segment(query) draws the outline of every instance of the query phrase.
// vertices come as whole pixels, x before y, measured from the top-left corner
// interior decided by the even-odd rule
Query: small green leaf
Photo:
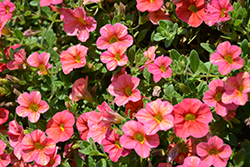
[[[16,30],[14,31],[17,38],[18,38],[21,42],[24,37],[23,33],[19,30],[18,29],[14,29]]]
[[[147,81],[148,83],[150,80],[151,74],[150,73],[149,71],[148,73],[147,67],[143,69],[143,75],[144,77]]]
[[[48,31],[46,35],[46,40],[49,47],[50,48],[52,48],[53,44],[57,41],[54,40],[56,40],[55,35],[52,29],[48,30]]]
[[[242,148],[243,149],[241,149],[234,155],[233,160],[235,167],[240,167],[244,165],[244,163],[246,155],[246,150]]]
[[[199,66],[199,62],[200,62],[198,54],[195,50],[192,50],[190,54],[190,64],[191,68],[194,73],[198,70]]]
[[[210,53],[214,53],[216,50],[215,46],[214,46],[210,44],[204,43],[199,44],[207,51]]]
[[[170,58],[173,60],[177,60],[178,62],[180,55],[180,54],[177,50],[173,49],[171,49],[170,54]]]
[[[103,158],[101,159],[97,162],[96,167],[107,167],[107,164],[105,159]]]
[[[239,26],[242,22],[242,20],[237,19],[234,23],[235,28],[236,27]]]
[[[166,48],[168,48],[172,43],[175,37],[176,36],[173,36],[169,39],[165,39],[165,42],[164,43]]]

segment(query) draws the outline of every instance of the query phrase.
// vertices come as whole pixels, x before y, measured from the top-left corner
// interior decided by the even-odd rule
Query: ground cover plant
[[[250,106],[248,101],[250,89],[250,20],[250,11],[249,0],[91,0],[0,0],[0,167],[12,166],[17,167],[71,167],[95,166],[102,167],[140,167],[145,166],[172,167],[233,167],[250,166]]]

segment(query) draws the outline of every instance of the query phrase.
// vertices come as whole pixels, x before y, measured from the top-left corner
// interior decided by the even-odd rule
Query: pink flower
[[[21,153],[22,157],[25,162],[30,162],[34,161],[40,165],[46,165],[48,164],[50,160],[50,156],[49,155],[53,153],[55,149],[56,145],[51,138],[46,138],[46,135],[40,130],[36,130],[29,134],[26,134],[22,141],[22,149],[23,149]]]
[[[8,119],[9,115],[9,110],[8,110],[4,108],[0,108],[0,124],[4,124]]]
[[[131,150],[126,149],[122,146],[120,145],[119,138],[120,140],[119,134],[117,134],[115,133],[115,129],[108,131],[106,135],[106,138],[102,140],[102,142],[103,148],[105,152],[109,153],[109,156],[112,161],[117,162],[120,156],[125,156],[131,153]]]
[[[16,52],[13,54],[13,58],[14,60],[7,63],[7,67],[9,70],[24,69],[26,68],[26,54],[25,49],[21,49],[20,51]],[[21,47],[21,44],[16,44],[18,45],[13,45],[7,48],[8,49],[3,52],[9,57],[11,56],[10,53],[10,49],[12,48],[13,50],[17,49]]]
[[[213,165],[215,167],[226,167],[227,162],[232,153],[232,151],[229,145],[223,145],[223,140],[216,136],[215,136],[211,138],[210,138],[206,144],[206,142],[202,142],[197,145],[197,153],[201,158],[202,162],[208,165],[209,166]]]
[[[108,70],[111,71],[116,70],[114,69],[118,66],[123,66],[127,64],[128,60],[127,56],[124,54],[127,48],[122,45],[118,43],[115,43],[109,47],[108,50],[108,51],[103,52],[100,57],[101,61],[104,63],[106,63],[107,67]]]
[[[115,96],[115,103],[119,106],[121,106],[125,104],[130,100],[134,102],[135,102],[141,99],[141,94],[139,90],[135,88],[139,85],[140,79],[136,77],[130,77],[130,75],[129,74],[125,74],[120,76],[119,76],[117,81],[115,82],[113,82],[109,85],[108,90],[111,95]]]
[[[5,17],[6,18],[8,19],[6,20],[11,20],[12,16],[11,11],[12,13],[15,9],[15,4],[11,2],[9,1],[11,0],[5,0],[2,2],[0,2],[0,15]]]
[[[64,25],[63,24],[64,30],[69,36],[77,36],[77,37],[81,42],[85,42],[89,37],[89,32],[94,31],[96,28],[97,24],[96,20],[92,17],[88,16],[89,17],[86,17],[86,13],[82,7],[79,7],[74,10],[70,9],[62,9],[62,13]]]
[[[160,9],[163,4],[163,0],[135,0],[137,1],[137,5],[136,6],[139,11],[144,12],[147,10],[147,11],[152,12],[150,11],[155,11],[159,9]]]
[[[40,56],[38,52],[36,52],[32,54],[28,57],[27,62],[30,66],[34,67],[39,68],[38,74],[41,75],[41,74],[46,75],[48,74],[48,69],[52,67],[52,65],[48,63],[50,56],[50,54],[45,52],[40,54]]]
[[[233,6],[231,5],[229,0],[211,0],[207,5],[207,9],[204,17],[205,23],[208,25],[213,25],[219,22],[223,22],[229,20],[230,18],[230,14],[229,16],[228,12],[233,10]]]
[[[120,23],[115,23],[113,27],[111,24],[107,24],[99,30],[101,35],[97,40],[96,44],[98,49],[107,49],[107,48],[115,43],[118,43],[124,46],[124,47],[128,47],[132,45],[133,43],[133,37],[130,35],[128,35],[127,28],[127,27]]]
[[[68,48],[67,51],[63,51],[60,56],[60,60],[62,64],[63,71],[65,74],[69,74],[73,69],[78,68],[84,67],[86,64],[86,59],[85,57],[87,53],[88,48],[82,45],[79,44]]]
[[[126,67],[123,67],[119,72],[115,73],[113,77],[111,78],[111,82],[116,82],[119,76],[125,74],[127,74],[126,69]]]
[[[186,157],[183,164],[181,165],[176,166],[178,167],[209,167],[207,164],[202,162],[199,157],[195,156],[189,156],[191,157]]]
[[[125,111],[124,111],[127,116],[133,119],[134,119],[137,112],[144,107],[143,100],[143,98],[147,98],[143,96],[141,96],[141,99],[135,102],[131,101],[130,100],[127,104],[126,102],[125,108]],[[130,110],[130,115],[128,115],[128,110]]]
[[[141,71],[150,64],[154,62],[156,54],[155,53],[156,47],[154,46],[150,46],[152,47],[148,48],[148,50],[144,52],[144,57],[148,58],[147,59],[147,60],[144,65],[139,68],[140,70]]]
[[[21,158],[22,145],[22,141],[24,136],[23,128],[22,126],[18,124],[16,120],[14,120],[9,122],[9,131],[7,133],[9,137],[9,140],[10,146],[14,148],[14,154],[17,158],[18,159],[20,160]]]
[[[85,112],[87,113],[83,113],[78,117],[76,125],[77,128],[80,132],[80,138],[83,140],[87,140],[88,132],[89,132],[88,121],[90,113],[91,112]]]
[[[231,45],[230,42],[226,41],[227,42],[220,43],[217,47],[217,52],[213,53],[210,57],[210,60],[212,64],[218,65],[218,69],[219,71],[222,75],[226,75],[233,69],[239,69],[243,67],[244,66],[244,62],[242,58],[238,56],[241,54],[241,48],[235,45]]]
[[[174,119],[171,113],[172,113],[173,107],[168,101],[162,101],[159,99],[155,100],[157,101],[153,101],[149,103],[147,103],[145,109],[140,109],[136,115],[137,120],[143,124],[145,133],[148,135],[152,135],[156,133],[160,130],[167,130],[172,128]]]
[[[215,110],[217,114],[223,117],[227,115],[229,109],[233,110],[237,108],[237,106],[233,104],[225,104],[221,101],[222,95],[225,91],[224,86],[224,81],[223,81],[219,79],[215,79],[209,83],[209,90],[204,93],[203,100],[205,103],[206,104],[211,107],[215,107]]]
[[[95,102],[94,101],[93,97],[91,95],[88,91],[88,77],[87,75],[86,79],[82,78],[76,80],[73,85],[72,88],[72,92],[69,96],[73,103],[74,101],[76,102],[81,99],[83,99],[91,103]]]
[[[156,148],[159,144],[159,138],[158,134],[150,135],[146,135],[145,131],[144,130],[143,125],[139,122],[131,120],[131,121],[126,122],[122,127],[122,131],[124,132],[124,135],[120,137],[120,145],[127,149],[135,149],[136,152],[140,157],[145,158],[149,156],[150,154],[150,148]]]
[[[10,155],[9,155],[5,153],[4,152],[4,151],[6,147],[6,143],[4,141],[0,140],[0,166],[3,167],[9,166],[7,165],[11,162]]]
[[[43,7],[48,6],[52,4],[54,5],[59,4],[63,2],[63,0],[40,0],[40,6]]]
[[[187,23],[191,26],[193,27],[197,27],[202,24],[203,20],[204,20],[205,8],[206,4],[206,0],[181,0],[180,2],[176,4],[176,13],[178,18],[183,21]]]
[[[58,147],[55,147],[54,152],[51,154],[49,154],[50,159],[48,165],[47,163],[46,167],[55,167],[59,165],[60,163],[61,165],[61,157],[58,153],[57,155]],[[44,165],[40,165],[35,162],[33,166],[34,167],[44,167]]]
[[[200,138],[205,136],[208,133],[209,129],[208,123],[212,121],[213,117],[212,118],[212,113],[207,105],[202,103],[200,100],[196,99],[186,98],[180,103],[175,105],[173,110],[174,116],[174,131],[176,135],[182,138],[186,138],[190,136],[192,136],[196,138]]]
[[[17,102],[21,105],[16,108],[16,112],[18,116],[23,117],[29,116],[28,117],[29,121],[33,123],[35,123],[39,120],[40,116],[40,113],[45,113],[49,108],[49,106],[45,101],[41,100],[41,96],[40,92],[36,91],[34,91],[29,94],[30,93],[25,92],[18,97],[17,100]]]
[[[171,58],[167,57],[163,57],[163,55],[161,56],[156,58],[154,62],[154,63],[148,65],[148,71],[153,74],[153,78],[156,83],[160,81],[162,77],[165,78],[167,78],[171,76],[172,75],[172,71],[170,67],[168,66],[170,65],[172,61]]]
[[[150,13],[150,20],[154,25],[158,25],[158,21],[163,20],[167,20],[171,21],[169,17],[168,18],[169,14],[170,13],[166,12],[166,9],[162,8],[159,9],[155,11],[151,12]]]
[[[8,30],[9,31],[5,26],[7,22],[9,19],[8,15],[5,15],[1,16],[0,14],[0,39],[2,34],[4,35],[8,34]]]
[[[227,115],[222,118],[225,119],[227,121],[234,118],[236,115],[237,106],[236,108],[231,110],[229,108]]]
[[[75,122],[75,119],[72,113],[71,113],[67,110],[65,110],[61,112],[58,112],[53,116],[51,120],[48,121],[47,125],[46,134],[47,134],[49,138],[53,139],[53,140],[55,143],[62,142],[69,140],[73,134],[74,131],[73,126]]]
[[[222,102],[226,104],[234,103],[236,105],[245,105],[248,99],[248,94],[246,94],[250,92],[250,82],[249,73],[245,72],[242,72],[238,74],[237,73],[237,77],[233,76],[227,79],[225,83],[225,91],[222,96]]]
[[[172,164],[170,163],[159,163],[157,167],[172,167]]]

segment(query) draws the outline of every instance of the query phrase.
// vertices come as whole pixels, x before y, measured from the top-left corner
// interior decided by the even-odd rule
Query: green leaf
[[[57,41],[54,40],[56,40],[55,35],[52,29],[48,30],[48,31],[46,35],[46,40],[49,47],[50,48],[52,48],[53,44]]]
[[[96,163],[95,163],[93,158],[90,156],[88,156],[88,166],[91,167],[95,167],[96,165]]]
[[[78,152],[79,151],[75,151],[74,156],[75,162],[77,166],[78,167],[83,167],[85,163],[82,158],[79,157]]]
[[[165,42],[164,43],[166,48],[168,48],[172,43],[175,37],[174,35],[173,37],[172,37],[169,39],[165,39]]]
[[[190,54],[190,64],[191,68],[194,73],[198,70],[199,66],[199,62],[200,62],[198,54],[195,50],[192,50]]]
[[[234,26],[236,27],[239,26],[242,22],[242,20],[238,19],[234,22]]]
[[[16,30],[14,31],[17,38],[18,38],[21,42],[24,37],[23,33],[19,30],[18,29],[14,29]]]
[[[138,35],[138,42],[141,42],[143,40],[147,33],[149,29],[144,29],[140,31]]]
[[[210,53],[214,53],[216,50],[215,46],[214,46],[210,44],[204,43],[199,44],[207,51]]]
[[[225,139],[230,145],[234,146],[238,146],[238,140],[236,136],[232,133],[230,132],[225,138]]]
[[[248,40],[246,39],[244,39],[241,44],[240,46],[242,50],[243,56],[245,56],[248,52],[249,48],[248,47]]]
[[[163,37],[160,33],[156,33],[153,38],[155,41],[160,41],[166,38],[167,37]]]
[[[148,73],[147,67],[143,69],[143,75],[147,82],[151,81],[150,80],[151,75],[149,71]]]
[[[159,23],[159,26],[165,29],[168,29],[168,27],[173,27],[173,23],[171,21],[167,20],[161,20],[157,23]]]
[[[52,61],[56,63],[57,62],[58,62],[60,57],[59,57],[58,53],[51,48],[49,48],[48,51],[50,53],[50,57],[52,60]]]
[[[107,167],[107,164],[105,159],[103,158],[101,159],[100,159],[96,165],[96,167]]]
[[[177,50],[173,49],[171,49],[170,54],[170,58],[173,60],[177,60],[178,62],[180,55],[180,54]]]
[[[201,73],[206,74],[208,74],[208,69],[204,63],[200,60],[199,64],[199,68],[198,69]]]
[[[136,45],[134,45],[130,48],[129,49],[128,54],[128,58],[131,66],[133,66],[134,61],[135,59]]]
[[[234,155],[233,160],[235,167],[240,167],[244,165],[244,163],[246,155],[246,150],[245,149],[241,149]]]

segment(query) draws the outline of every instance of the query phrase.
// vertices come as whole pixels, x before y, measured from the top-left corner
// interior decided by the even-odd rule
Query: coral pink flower
[[[9,1],[11,0],[5,0],[2,2],[0,2],[0,15],[3,16],[4,16],[8,19],[6,20],[11,20],[12,16],[11,11],[12,13],[15,9],[15,4],[11,2]]]
[[[119,76],[125,74],[127,74],[126,69],[126,67],[123,67],[119,72],[115,73],[113,77],[111,78],[111,82],[116,82]]]
[[[22,158],[18,159],[13,153],[13,152],[10,154],[11,162],[12,167],[34,167],[29,163],[25,163],[24,160],[20,159]]]
[[[94,31],[96,28],[97,24],[96,20],[92,17],[88,16],[89,17],[86,17],[86,13],[82,7],[79,7],[74,10],[70,9],[62,9],[62,13],[64,25],[63,24],[64,30],[69,36],[77,36],[77,37],[81,42],[85,42],[89,37],[89,32]]]
[[[14,60],[7,63],[7,67],[9,70],[24,69],[26,68],[26,54],[25,49],[21,49],[20,51],[16,52],[13,54],[13,58]],[[12,48],[13,50],[17,49],[21,47],[21,44],[16,44],[18,45],[13,45],[7,48],[4,53],[9,57],[10,57],[10,49]]]
[[[147,60],[144,65],[139,68],[140,72],[141,71],[150,64],[153,63],[156,55],[155,53],[156,47],[154,46],[150,46],[152,47],[148,48],[148,50],[144,52],[144,57],[148,58],[147,59]]]
[[[94,101],[93,97],[91,95],[88,91],[88,77],[87,75],[86,79],[82,78],[76,80],[73,85],[72,88],[72,92],[69,96],[73,103],[74,101],[76,102],[81,99],[83,99],[91,103],[95,102]]]
[[[132,45],[133,43],[133,37],[130,35],[128,35],[127,28],[127,27],[120,23],[115,23],[113,27],[111,24],[107,24],[103,27],[100,30],[101,37],[98,38],[96,44],[99,49],[107,49],[109,46],[114,44],[115,43],[119,43],[123,45],[124,47],[128,47]]]
[[[22,126],[18,124],[16,120],[14,120],[9,122],[9,131],[7,133],[9,137],[9,140],[10,146],[14,148],[14,154],[17,158],[18,159],[20,160],[21,158],[22,145],[22,141],[24,136],[23,128]]]
[[[118,43],[115,43],[109,47],[108,50],[108,51],[103,52],[100,57],[101,61],[106,64],[108,70],[111,71],[116,70],[114,69],[118,66],[123,66],[127,64],[128,60],[127,56],[124,54],[127,48],[127,47],[124,46]]]
[[[202,162],[199,157],[195,156],[191,156],[186,158],[185,157],[184,163],[181,165],[176,166],[178,167],[209,167],[207,164]]]
[[[155,82],[159,82],[163,76],[163,78],[167,78],[171,76],[172,75],[172,71],[170,67],[168,66],[170,65],[172,61],[171,58],[167,57],[163,57],[163,55],[161,56],[156,58],[154,62],[154,63],[148,65],[148,71],[153,74],[153,78]]]
[[[124,75],[119,76],[117,81],[115,82],[113,82],[109,85],[108,90],[111,95],[115,96],[115,103],[119,106],[121,106],[127,103],[129,100],[135,102],[141,99],[141,94],[139,90],[135,88],[139,85],[140,79],[136,77],[132,77],[128,74],[124,74]]]
[[[231,110],[229,108],[227,115],[222,118],[225,119],[227,121],[233,119],[236,115],[237,106],[235,109]]]
[[[228,12],[233,10],[233,6],[230,4],[230,0],[211,0],[207,5],[207,9],[204,17],[205,23],[208,25],[213,25],[219,22],[223,22],[229,20],[230,18],[230,14],[229,16]]]
[[[120,140],[119,134],[117,134],[115,133],[115,129],[111,130],[113,131],[108,131],[106,135],[106,138],[102,140],[102,142],[103,148],[105,152],[109,153],[109,156],[112,161],[117,162],[120,156],[125,156],[131,153],[131,150],[126,149],[120,145],[119,138]]]
[[[46,53],[41,53],[40,56],[38,52],[36,52],[32,54],[28,57],[27,62],[30,66],[34,67],[39,68],[38,74],[41,75],[41,74],[46,75],[48,74],[48,69],[52,67],[52,65],[48,63],[50,56],[50,54],[45,52]]]
[[[80,138],[83,140],[87,140],[88,132],[89,132],[88,121],[90,113],[91,112],[87,112],[82,114],[78,117],[76,125],[77,128],[80,132]]]
[[[170,163],[159,163],[157,167],[172,167],[172,164]]]
[[[40,6],[43,7],[48,6],[52,4],[54,5],[59,4],[60,4],[64,1],[62,0],[40,0]]]
[[[241,48],[235,45],[231,45],[230,42],[226,41],[227,42],[220,43],[217,47],[217,52],[213,53],[210,57],[210,60],[212,64],[218,65],[218,69],[219,71],[222,75],[226,75],[233,69],[239,69],[243,67],[244,66],[244,62],[242,58],[238,56],[241,54]]]
[[[88,48],[82,45],[79,44],[68,48],[67,51],[63,51],[60,56],[60,60],[62,64],[63,71],[65,74],[69,74],[73,69],[78,68],[84,67],[86,64],[86,59],[85,57],[87,53]]]
[[[9,115],[9,110],[8,110],[4,108],[0,108],[0,124],[4,124],[8,119]]]
[[[169,17],[168,18],[169,14],[168,12],[164,12],[167,10],[165,8],[161,8],[156,11],[150,12],[150,20],[154,25],[158,25],[158,21],[163,20],[167,20],[171,21]]]
[[[181,0],[180,2],[176,4],[176,13],[178,18],[183,21],[187,23],[191,26],[194,27],[198,27],[203,22],[204,18],[206,2],[206,0]]]
[[[174,119],[171,113],[172,113],[173,107],[168,101],[162,101],[159,99],[155,100],[157,101],[153,101],[149,103],[147,103],[145,109],[140,109],[136,115],[137,120],[143,124],[145,133],[148,135],[152,135],[156,133],[160,130],[167,130],[172,128]]]
[[[130,101],[127,103],[126,103],[125,107],[125,111],[124,111],[127,116],[133,119],[135,118],[135,114],[141,109],[144,107],[143,100],[143,98],[147,98],[143,96],[142,96],[140,100],[136,101],[137,102]],[[128,115],[128,110],[130,110],[130,115]]]
[[[55,167],[59,165],[60,163],[61,165],[61,156],[58,154],[57,153],[58,147],[55,147],[54,152],[51,154],[49,154],[50,159],[48,165],[47,163],[46,167]],[[34,167],[44,167],[44,165],[40,165],[35,162],[33,166]]]
[[[0,37],[1,39],[1,35],[4,34],[6,27],[5,26],[8,20],[8,15],[7,17],[5,16],[0,16]]]
[[[159,9],[160,9],[163,4],[163,0],[135,0],[137,1],[137,5],[136,6],[139,11],[144,12],[147,10],[147,11],[152,12],[150,11],[155,11]]]
[[[4,141],[0,140],[0,165],[1,167],[5,167],[9,165],[11,161],[10,155],[9,155],[5,153],[4,152],[4,151],[6,147],[6,143]]]
[[[124,132],[124,135],[120,137],[120,145],[127,149],[135,149],[136,152],[140,157],[145,158],[149,156],[150,154],[150,148],[156,148],[159,144],[159,138],[158,134],[150,135],[146,135],[145,131],[144,130],[143,125],[139,122],[131,120],[131,121],[126,122],[122,127],[122,131]]]
[[[227,162],[232,153],[232,151],[229,145],[223,145],[223,140],[216,136],[215,136],[211,138],[210,138],[207,143],[203,142],[199,143],[197,146],[197,153],[201,158],[202,162],[208,165],[209,166],[213,165],[215,167],[226,167]]]
[[[21,153],[22,157],[25,162],[30,162],[34,161],[40,165],[46,165],[49,163],[50,159],[49,153],[50,154],[52,154],[54,152],[56,145],[51,138],[46,138],[46,135],[40,130],[36,130],[29,134],[27,134],[25,135],[22,141],[22,149],[23,149]]]
[[[49,106],[45,101],[41,100],[41,96],[40,92],[36,91],[34,91],[29,94],[30,93],[25,92],[18,97],[17,100],[17,102],[21,105],[16,108],[16,112],[18,116],[23,117],[29,116],[28,117],[29,121],[33,123],[37,122],[38,121],[40,117],[40,113],[45,113],[49,108]]]
[[[225,104],[221,101],[222,95],[225,91],[224,86],[224,81],[223,81],[219,79],[215,79],[209,83],[209,90],[204,93],[203,99],[204,103],[211,107],[215,107],[215,110],[217,114],[223,117],[227,115],[229,109],[233,110],[237,108],[237,106],[233,104],[229,104],[227,105]]]
[[[212,118],[212,113],[210,109],[207,105],[202,103],[200,100],[187,98],[188,99],[182,99],[184,100],[180,103],[175,105],[173,110],[174,116],[174,131],[176,135],[182,138],[186,138],[190,136],[192,136],[196,138],[200,138],[205,136],[208,133],[209,129],[208,123],[212,121],[213,117]]]
[[[248,99],[248,94],[246,94],[250,92],[250,78],[249,73],[245,72],[240,72],[242,73],[237,74],[237,77],[233,76],[227,79],[225,83],[225,91],[222,96],[222,102],[226,104],[234,103],[236,105],[245,105]]]
[[[70,139],[73,134],[74,131],[73,126],[75,122],[75,119],[72,113],[71,114],[68,110],[64,110],[64,111],[56,113],[52,118],[52,119],[48,121],[47,125],[46,134],[47,134],[49,138],[53,139],[53,140],[55,143],[67,141],[69,139]]]

